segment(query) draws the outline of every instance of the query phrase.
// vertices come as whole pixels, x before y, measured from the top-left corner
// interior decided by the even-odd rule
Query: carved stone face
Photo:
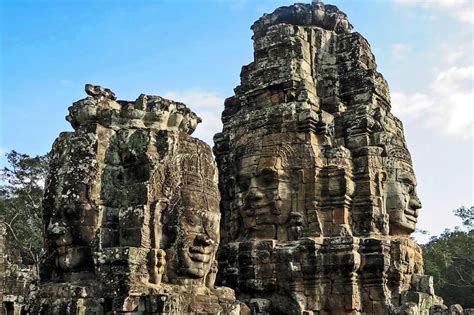
[[[79,203],[71,205],[62,204],[60,208],[53,213],[47,228],[47,232],[53,244],[53,248],[55,251],[56,267],[61,270],[66,271],[77,271],[91,266],[92,260],[91,248],[95,235],[95,226],[97,219],[97,212],[87,203]]]
[[[180,218],[178,226],[177,251],[178,264],[179,268],[179,273],[191,278],[203,278],[209,271],[216,252],[219,240],[219,214],[214,211],[209,211],[209,209],[200,210],[187,205],[180,208]]]
[[[291,192],[289,179],[282,167],[280,157],[251,156],[245,157],[240,161],[240,168],[238,172],[237,183],[236,205],[243,223],[243,236],[249,239],[258,238],[277,238],[277,226],[281,223],[286,220],[291,210]]]
[[[421,208],[421,203],[416,193],[416,180],[412,170],[408,167],[404,167],[402,168],[396,168],[386,182],[386,207],[389,215],[390,227],[390,234],[395,235],[408,235],[415,231],[419,209]]]
[[[174,177],[171,190],[173,191],[168,208],[163,219],[167,242],[166,248],[168,260],[167,270],[170,281],[179,281],[191,279],[203,281],[208,273],[215,258],[220,236],[219,231],[220,215],[219,202],[220,198],[217,185],[216,168],[211,156],[211,151],[205,151],[206,155],[195,155],[187,154],[179,155],[179,163],[174,164]]]

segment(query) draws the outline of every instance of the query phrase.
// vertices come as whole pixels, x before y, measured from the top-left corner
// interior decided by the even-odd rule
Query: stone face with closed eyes
[[[214,150],[219,170],[219,186],[222,199],[221,246],[218,253],[219,270],[217,282],[236,289],[237,297],[246,303],[255,313],[308,314],[330,313],[377,314],[400,312],[413,301],[426,310],[440,301],[432,292],[420,292],[412,283],[413,277],[424,277],[421,250],[409,236],[414,231],[421,204],[416,193],[416,181],[401,122],[391,112],[391,101],[387,83],[378,71],[369,43],[361,34],[354,32],[346,15],[334,6],[314,1],[310,4],[294,4],[264,15],[253,24],[254,61],[242,68],[240,85],[235,88],[235,95],[227,98],[222,116],[223,130],[214,137]]]
[[[90,96],[73,104],[69,109],[68,120],[75,130],[61,135],[53,146],[50,169],[43,203],[47,260],[41,265],[42,275],[40,297],[34,307],[39,313],[62,314],[64,309],[88,313],[104,314],[108,312],[188,313],[201,312],[238,314],[240,308],[231,289],[214,285],[217,271],[216,254],[219,243],[220,218],[217,170],[210,147],[200,140],[190,136],[200,121],[199,117],[183,104],[155,96],[141,94],[135,102],[117,101],[113,92],[100,86],[86,85],[86,91]]]

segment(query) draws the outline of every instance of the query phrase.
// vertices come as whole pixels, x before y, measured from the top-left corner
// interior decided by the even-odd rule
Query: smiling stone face
[[[205,278],[210,271],[211,266],[214,261],[219,241],[219,224],[220,220],[219,199],[219,194],[217,186],[217,171],[209,148],[203,143],[197,140],[187,140],[185,151],[174,152],[170,154],[171,160],[167,161],[169,177],[165,186],[165,194],[169,201],[167,207],[162,216],[163,228],[163,247],[167,253],[167,277],[169,282],[178,283],[191,281],[198,285],[204,285]]]
[[[95,201],[97,181],[97,170],[96,166],[97,154],[93,148],[98,146],[95,138],[83,133],[63,133],[53,147],[50,166],[52,171],[46,181],[43,203],[44,210],[45,234],[47,241],[47,251],[51,261],[52,267],[47,276],[62,281],[67,280],[71,272],[89,272],[93,270],[93,249],[98,223],[99,211]]]
[[[393,170],[386,183],[386,208],[389,215],[390,229],[390,234],[395,235],[408,235],[415,231],[419,209],[421,208],[421,203],[416,192],[416,180],[413,171],[409,166],[399,163],[399,167]]]
[[[417,195],[416,190],[417,181],[413,169],[410,154],[404,147],[394,147],[387,151],[387,156],[384,164],[387,174],[387,178],[384,184],[385,196],[385,206],[389,219],[390,235],[408,235],[415,231],[418,216],[421,203]]]
[[[219,229],[219,214],[200,210],[189,207],[183,207],[180,211],[180,220],[178,226],[179,235],[177,240],[178,250],[177,257],[178,255],[179,274],[193,278],[202,278],[209,272],[210,266],[214,258],[218,243]]]
[[[90,204],[85,203],[71,206],[62,206],[53,216],[48,224],[47,231],[53,241],[56,255],[56,259],[55,263],[57,268],[64,271],[71,271],[86,268],[92,264],[92,247],[95,236],[95,228],[94,226],[97,220],[97,212],[92,208]],[[94,225],[82,225],[87,223]]]
[[[246,159],[242,159],[238,180],[238,184],[239,192],[237,196],[238,200],[239,213],[242,219],[243,226],[249,239],[268,236],[266,237],[274,238],[276,233],[275,228],[277,221],[275,214],[281,212],[280,205],[277,201],[279,184],[278,171],[275,167],[277,158],[262,158],[257,164],[251,165],[246,164]]]
[[[236,210],[239,214],[242,226],[241,231],[241,237],[247,239],[257,239],[261,238],[270,239],[287,239],[286,226],[288,224],[291,212],[295,210],[292,203],[295,198],[295,183],[292,183],[291,173],[289,162],[283,155],[279,146],[258,150],[245,155],[239,159],[238,166],[239,167],[236,178],[236,199],[234,205]]]

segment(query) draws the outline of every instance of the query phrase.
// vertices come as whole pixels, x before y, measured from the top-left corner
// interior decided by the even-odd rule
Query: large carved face
[[[95,234],[95,227],[97,220],[97,212],[89,203],[85,201],[85,185],[78,185],[78,202],[73,204],[61,203],[60,207],[54,212],[47,226],[47,233],[52,243],[55,256],[56,268],[65,271],[77,271],[92,265],[92,257],[91,250]]]
[[[391,171],[386,183],[386,208],[389,215],[390,227],[390,234],[395,235],[408,235],[415,231],[415,227],[417,222],[418,211],[421,207],[421,203],[416,193],[416,180],[411,167],[398,163],[397,168]]]
[[[167,257],[172,257],[168,262],[168,270],[171,274],[176,273],[179,279],[202,279],[209,273],[211,265],[214,260],[219,241],[219,225],[220,221],[219,198],[215,165],[210,157],[210,151],[208,151],[209,157],[195,155],[182,158],[175,168],[175,180],[173,196],[170,200],[169,209],[165,215],[164,222],[169,234],[166,236],[170,242],[167,246]]]
[[[215,255],[219,241],[219,224],[220,216],[218,212],[218,204],[212,205],[212,209],[206,208],[206,206],[196,208],[196,204],[188,204],[184,203],[179,210],[180,215],[178,225],[177,251],[178,265],[179,267],[178,272],[182,275],[192,278],[202,278],[208,273]]]
[[[236,207],[242,220],[243,227],[242,236],[247,239],[260,238],[278,238],[278,227],[287,221],[292,208],[292,194],[290,179],[287,172],[284,168],[281,157],[277,155],[253,155],[244,157],[240,160],[237,181]]]

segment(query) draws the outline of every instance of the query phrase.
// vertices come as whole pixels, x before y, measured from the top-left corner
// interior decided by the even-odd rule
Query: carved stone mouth
[[[190,259],[195,262],[203,263],[207,263],[210,261],[211,257],[211,255],[209,254],[195,253],[191,253],[190,251],[189,255]]]
[[[417,223],[417,220],[418,214],[416,210],[406,209],[404,212],[407,219],[408,220],[412,222]]]
[[[193,254],[201,254],[210,255],[213,251],[213,250],[212,246],[192,246],[190,247],[189,248],[189,252]]]
[[[188,255],[192,261],[203,263],[208,263],[211,259],[211,255],[213,251],[213,247],[211,246],[190,246],[188,250]]]

